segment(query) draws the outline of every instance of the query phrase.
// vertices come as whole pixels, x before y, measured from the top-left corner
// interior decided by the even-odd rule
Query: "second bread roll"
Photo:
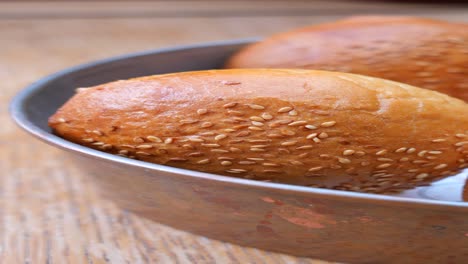
[[[227,63],[226,68],[298,68],[320,70],[328,70],[354,73],[383,78],[410,84],[423,88],[439,91],[461,99],[468,103],[468,24],[456,23],[412,17],[401,17],[371,16],[369,17],[356,17],[335,22],[316,25],[278,34],[248,46],[233,56]]]
[[[442,94],[386,80],[350,74],[319,71],[299,70],[252,69],[248,70],[217,70],[159,75],[109,83],[81,90],[50,118],[50,125],[58,135],[80,144],[123,156],[160,164],[242,178],[353,191],[376,192],[398,191],[420,185],[455,173],[468,165],[468,104]]]

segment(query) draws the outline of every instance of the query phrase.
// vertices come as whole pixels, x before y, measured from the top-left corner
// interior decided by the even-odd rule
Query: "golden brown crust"
[[[347,72],[360,74],[393,80],[445,93],[468,102],[468,24],[457,23],[412,17],[384,16],[371,16],[369,17],[354,17],[331,23],[312,26],[274,35],[260,42],[248,46],[233,56],[226,64],[226,68],[298,68]]]
[[[57,134],[71,141],[108,152],[155,163],[231,176],[302,185],[371,192],[396,191],[425,183],[452,174],[467,166],[468,150],[468,104],[442,94],[390,81],[357,75],[331,72],[303,70],[255,69],[246,70],[239,69],[192,72],[159,75],[109,83],[80,91],[50,118],[49,123]]]

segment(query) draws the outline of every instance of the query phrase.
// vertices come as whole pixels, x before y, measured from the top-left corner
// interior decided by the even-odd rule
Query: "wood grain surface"
[[[60,150],[47,146],[21,131],[13,124],[8,115],[7,106],[12,96],[26,85],[46,75],[73,65],[124,53],[175,45],[266,35],[299,26],[333,20],[350,14],[383,13],[414,14],[456,21],[468,21],[468,11],[465,5],[429,5],[389,3],[338,1],[199,1],[108,2],[0,2],[0,210],[0,263],[328,263],[322,261],[295,257],[252,249],[212,240],[180,231],[140,218],[118,209],[109,201],[102,200],[91,183],[65,158]]]

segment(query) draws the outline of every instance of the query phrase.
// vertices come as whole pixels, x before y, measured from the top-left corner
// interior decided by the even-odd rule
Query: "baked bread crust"
[[[368,17],[354,17],[330,23],[311,26],[277,34],[257,43],[245,47],[231,58],[226,64],[226,68],[297,68],[348,72],[387,79],[410,84],[419,87],[438,91],[468,101],[468,24],[448,22],[414,17],[386,16],[370,16]]]
[[[50,118],[49,125],[59,136],[82,145],[127,157],[182,168],[244,178],[309,186],[368,192],[392,192],[418,186],[455,173],[468,165],[468,104],[460,100],[435,92],[381,79],[351,74],[321,71],[268,69],[232,69],[165,74],[108,83],[80,90]]]

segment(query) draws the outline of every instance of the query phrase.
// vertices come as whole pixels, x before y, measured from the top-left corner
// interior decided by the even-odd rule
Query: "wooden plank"
[[[429,4],[387,2],[371,3],[364,1],[345,1],[341,0],[319,1],[300,1],[296,0],[288,1],[270,1],[266,0],[250,1],[243,0],[239,1],[214,1],[201,0],[197,1],[121,1],[117,2],[101,1],[84,2],[76,1],[67,1],[57,2],[53,1],[13,2],[0,2],[0,18],[88,18],[133,17],[215,17],[238,16],[292,16],[323,15],[327,14],[334,15],[382,13],[387,14],[434,14],[443,13],[456,15],[466,12],[466,6],[461,4],[450,5],[433,3]]]

